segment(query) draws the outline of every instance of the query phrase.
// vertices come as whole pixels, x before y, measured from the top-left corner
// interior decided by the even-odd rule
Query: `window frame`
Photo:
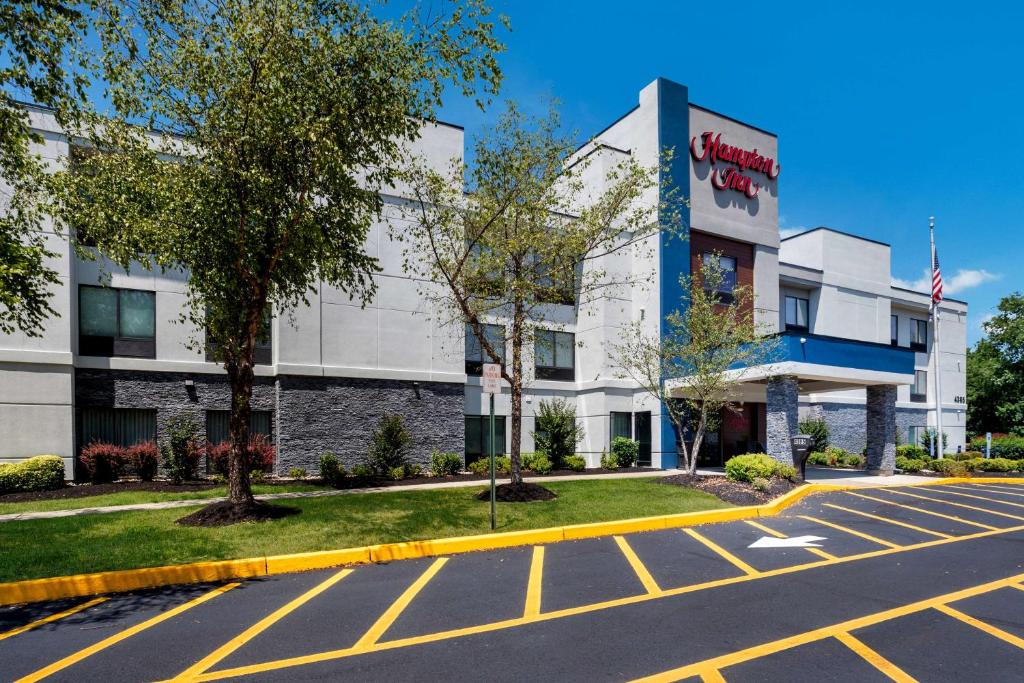
[[[928,374],[927,370],[921,370],[915,369],[914,374],[914,382],[910,388],[910,398],[911,402],[917,402],[922,403],[927,401],[928,383]],[[923,393],[916,392],[921,386],[923,382]]]
[[[79,450],[94,442],[105,442],[124,447],[129,447],[136,444],[151,441],[155,443],[158,435],[157,416],[157,410],[152,408],[130,408],[103,406],[84,406],[76,410],[76,436]],[[104,438],[86,435],[86,425],[88,413],[94,413],[98,417],[105,417],[110,420],[109,430],[109,438]],[[149,423],[149,433],[146,438],[136,439],[129,444],[126,434],[130,431],[128,425],[132,420],[138,421],[144,419]]]
[[[717,259],[723,274],[732,273],[732,282],[728,282],[724,277],[722,284],[715,293],[720,303],[728,304],[733,302],[735,290],[738,284],[738,257],[726,254],[710,251],[701,253],[701,264],[702,270],[707,264],[710,259]],[[733,266],[731,270],[721,268],[722,262],[726,259],[730,260]],[[705,285],[705,292],[711,293],[709,288]]]
[[[896,314],[890,314],[890,340],[891,346],[895,347],[899,346],[898,340],[899,334],[899,316]]]
[[[786,294],[784,301],[784,311],[785,329],[793,331],[801,331],[805,332],[809,331],[810,309],[809,305],[810,301],[808,297],[802,297]],[[799,325],[797,322],[789,323],[789,303],[791,299],[795,302],[798,310],[799,302],[803,302],[805,307],[804,315],[807,325]],[[799,318],[797,309],[795,318]]]
[[[617,436],[624,436],[630,439],[634,439],[634,418],[632,412],[620,411],[609,411],[609,446]],[[627,422],[628,434],[616,434],[615,425],[615,421],[617,416],[625,416]]]
[[[489,415],[464,415],[464,458],[466,466],[477,460],[488,457],[485,439],[485,430],[489,429]],[[496,456],[503,455],[508,452],[507,432],[507,415],[495,415],[495,422],[496,440],[500,447],[496,449]],[[470,443],[469,432],[471,423],[476,423],[479,430],[479,450],[470,451]],[[486,438],[489,439],[489,432]]]
[[[563,381],[575,381],[575,350],[576,346],[575,333],[549,329],[538,329],[535,335],[534,354],[535,378],[540,380]],[[558,344],[557,343],[558,335],[565,335],[571,337],[570,349],[572,349],[570,356],[570,366],[559,366]],[[540,355],[537,351],[538,344],[542,343],[541,338],[550,335],[550,342],[552,346],[552,361],[555,365],[539,365],[538,360]]]
[[[927,352],[928,332],[928,321],[911,317],[911,325],[910,348],[915,351],[922,352]],[[923,327],[924,341],[918,341],[915,340]]]
[[[78,291],[78,354],[82,356],[103,357],[126,357],[154,359],[156,355],[156,335],[157,313],[155,291],[129,288],[106,287],[88,284],[79,284]],[[84,312],[83,293],[89,289],[114,291],[115,307],[114,336],[83,334],[82,325]],[[152,337],[128,336],[121,334],[122,310],[122,296],[124,292],[142,293],[147,295],[152,303],[153,317]]]
[[[476,376],[482,376],[482,364],[491,362],[489,358],[485,359],[485,353],[482,347],[477,341],[470,324],[466,323],[465,327],[464,350],[465,371],[467,375]],[[494,328],[500,330],[501,338],[501,346],[500,355],[502,359],[500,364],[504,366],[506,350],[507,332],[505,325],[492,323],[481,323],[486,337],[487,330]],[[480,349],[480,360],[470,359],[468,351],[468,344],[471,337]]]

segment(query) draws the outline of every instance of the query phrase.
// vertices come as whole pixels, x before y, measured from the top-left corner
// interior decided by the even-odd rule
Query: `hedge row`
[[[49,490],[61,488],[64,484],[64,464],[62,459],[55,455],[42,455],[27,459],[19,463],[7,464],[0,464],[0,493],[10,493]]]

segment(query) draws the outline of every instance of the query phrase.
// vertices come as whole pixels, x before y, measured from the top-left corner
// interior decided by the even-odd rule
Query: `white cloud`
[[[944,294],[952,295],[978,286],[987,282],[995,281],[1001,278],[1001,274],[992,273],[983,269],[960,269],[951,277],[944,277]],[[929,269],[924,268],[921,276],[915,280],[906,280],[898,278],[893,279],[892,284],[897,287],[923,292],[928,292],[931,288],[931,273]]]
[[[986,314],[978,321],[977,326],[982,332],[986,332],[985,326],[988,322],[994,318],[995,314],[990,312]]]
[[[785,228],[780,228],[780,238],[785,239],[801,233],[806,231],[808,228],[801,226],[797,227]]]

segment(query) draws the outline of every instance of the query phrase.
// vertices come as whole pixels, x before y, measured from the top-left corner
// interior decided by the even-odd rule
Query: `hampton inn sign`
[[[694,160],[699,162],[709,159],[712,166],[711,183],[718,190],[728,189],[744,193],[749,199],[757,196],[761,185],[742,173],[751,170],[762,173],[769,179],[777,178],[781,168],[774,159],[760,155],[756,149],[748,150],[722,143],[720,133],[706,131],[700,135],[700,145],[703,151],[698,151],[698,136],[691,138],[690,151]],[[721,171],[713,166],[719,162],[725,162],[735,165]]]

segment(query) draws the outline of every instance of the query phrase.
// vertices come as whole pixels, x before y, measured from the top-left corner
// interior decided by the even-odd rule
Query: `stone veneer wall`
[[[865,447],[867,430],[866,425],[867,413],[865,404],[827,403],[816,403],[808,406],[801,413],[801,419],[824,419],[828,425],[830,434],[830,444],[854,453],[861,453]],[[897,407],[896,412],[897,442],[901,444],[907,444],[910,426],[927,426],[927,408],[916,409]]]
[[[456,383],[414,382],[394,380],[281,376],[276,378],[257,377],[252,402],[252,410],[273,411],[273,437],[278,450],[275,473],[284,474],[292,467],[305,467],[310,474],[317,474],[319,457],[325,451],[335,452],[349,469],[365,460],[371,432],[385,412],[402,414],[414,441],[412,461],[427,466],[433,449],[464,452],[464,386]],[[75,408],[136,408],[157,410],[158,439],[163,439],[167,421],[174,415],[188,415],[196,421],[201,437],[205,437],[205,411],[230,409],[230,388],[224,375],[111,370],[77,369],[75,376]],[[185,380],[193,380],[194,388],[186,388]]]
[[[371,433],[384,413],[401,414],[414,441],[412,461],[428,467],[433,449],[462,453],[464,449],[464,386],[456,383],[422,382],[417,383],[397,380],[280,376],[277,381],[278,408],[275,427],[279,445],[278,472],[286,472],[290,467],[301,466],[312,472],[317,472],[319,456],[326,451],[334,452],[348,468],[363,462],[367,454]]]
[[[798,430],[799,398],[797,378],[789,376],[782,376],[769,378],[766,393],[766,450],[769,455],[783,464],[794,465],[791,440]]]

